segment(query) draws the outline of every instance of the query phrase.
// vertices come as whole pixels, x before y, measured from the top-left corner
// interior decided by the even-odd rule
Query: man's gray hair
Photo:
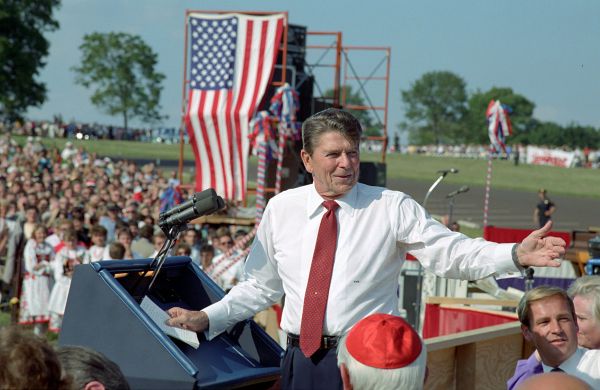
[[[371,367],[359,362],[351,356],[346,347],[347,334],[340,339],[338,344],[337,353],[338,365],[345,364],[348,370],[350,381],[354,389],[367,390],[385,390],[389,389],[418,390],[423,389],[425,378],[427,353],[424,343],[421,352],[415,361],[404,367],[393,369],[384,369]]]
[[[302,134],[303,148],[311,157],[318,143],[319,138],[325,133],[332,131],[338,132],[357,147],[359,146],[362,132],[362,127],[359,121],[349,112],[334,108],[330,108],[313,115],[304,121],[302,127]]]
[[[596,322],[600,322],[600,275],[587,275],[576,279],[568,289],[568,293],[571,298],[575,298],[575,296],[581,296],[591,300],[591,312],[594,317]]]

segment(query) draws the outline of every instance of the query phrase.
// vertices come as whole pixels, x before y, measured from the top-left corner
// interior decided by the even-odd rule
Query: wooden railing
[[[458,334],[433,338],[425,340],[428,353],[427,361],[429,373],[424,389],[456,390],[495,389],[505,389],[507,380],[513,375],[517,361],[531,353],[530,347],[524,343],[519,321],[483,328]]]
[[[515,315],[515,321],[454,334],[426,339],[425,343],[427,350],[428,379],[425,384],[425,389],[430,390],[436,389],[445,390],[506,389],[506,382],[513,374],[518,360],[529,356],[533,351],[531,345],[526,342],[522,335],[520,324],[515,314],[501,312],[502,315]],[[427,302],[444,306],[469,305],[495,305],[507,307],[513,307],[517,305],[517,301],[513,300],[478,299],[443,297],[429,297]],[[466,310],[499,314],[500,313],[486,310],[472,309],[461,306]]]

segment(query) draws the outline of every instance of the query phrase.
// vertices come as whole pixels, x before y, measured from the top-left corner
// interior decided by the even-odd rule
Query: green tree
[[[92,33],[84,36],[83,42],[80,46],[81,54],[81,65],[73,68],[76,75],[76,82],[87,88],[94,87],[95,89],[91,98],[91,103],[103,110],[110,115],[122,115],[125,129],[127,129],[129,120],[136,117],[145,122],[154,122],[163,118],[160,113],[160,97],[164,75],[155,71],[157,56],[147,44],[138,36],[122,33]]]
[[[460,133],[463,119],[467,110],[466,104],[467,100],[466,85],[463,79],[456,74],[446,71],[435,71],[426,73],[418,80],[412,84],[410,89],[401,92],[406,109],[406,115],[407,121],[400,125],[401,129],[408,131],[411,142],[422,144],[433,143],[437,144],[453,142]]]
[[[547,145],[555,147],[560,147],[567,146],[572,149],[585,147],[598,148],[600,145],[600,131],[594,127],[588,126],[583,126],[576,124],[570,124],[564,127],[552,122],[546,122],[536,121],[531,130],[527,133],[527,137],[523,143],[535,145]]]
[[[381,136],[383,126],[381,123],[377,124],[374,121],[369,110],[348,109],[360,122],[362,124],[365,136]],[[340,88],[340,102],[342,101],[342,97],[345,93],[345,104],[355,106],[366,106],[365,100],[359,91],[354,91],[352,86],[344,86]],[[330,89],[325,92],[324,96],[330,98],[334,96],[334,89]]]
[[[26,110],[30,107],[40,106],[46,99],[46,88],[45,84],[35,79],[39,72],[45,65],[44,59],[48,55],[49,45],[43,34],[57,29],[60,25],[53,17],[53,11],[60,6],[60,0],[1,0],[0,6],[0,117],[10,120],[19,119]]]
[[[489,144],[488,127],[486,115],[487,106],[491,100],[500,100],[503,105],[509,106],[511,111],[510,115],[513,131],[513,135],[507,138],[507,143],[528,143],[529,132],[536,126],[536,122],[532,117],[535,104],[523,96],[514,92],[511,88],[505,87],[493,87],[489,91],[485,92],[478,91],[472,94],[468,102],[469,110],[465,122],[464,142],[468,143]]]

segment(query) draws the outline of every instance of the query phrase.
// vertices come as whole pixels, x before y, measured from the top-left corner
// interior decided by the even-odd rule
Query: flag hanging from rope
[[[261,16],[238,14],[210,14],[190,13],[188,19],[190,39],[189,83],[187,107],[185,115],[185,124],[195,156],[196,164],[196,191],[214,188],[219,195],[228,200],[243,200],[245,196],[247,165],[249,146],[249,122],[262,98],[272,75],[285,20],[285,14]]]
[[[488,122],[488,131],[491,145],[497,153],[506,152],[506,137],[512,134],[512,127],[509,116],[510,110],[509,106],[502,105],[499,100],[494,101],[493,98],[489,103],[486,111],[486,115]]]

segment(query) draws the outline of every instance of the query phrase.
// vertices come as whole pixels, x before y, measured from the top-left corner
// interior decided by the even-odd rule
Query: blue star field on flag
[[[208,90],[229,89],[233,88],[237,32],[237,17],[214,20],[210,19],[190,18],[191,32],[193,40],[191,55],[190,86],[194,89]]]

